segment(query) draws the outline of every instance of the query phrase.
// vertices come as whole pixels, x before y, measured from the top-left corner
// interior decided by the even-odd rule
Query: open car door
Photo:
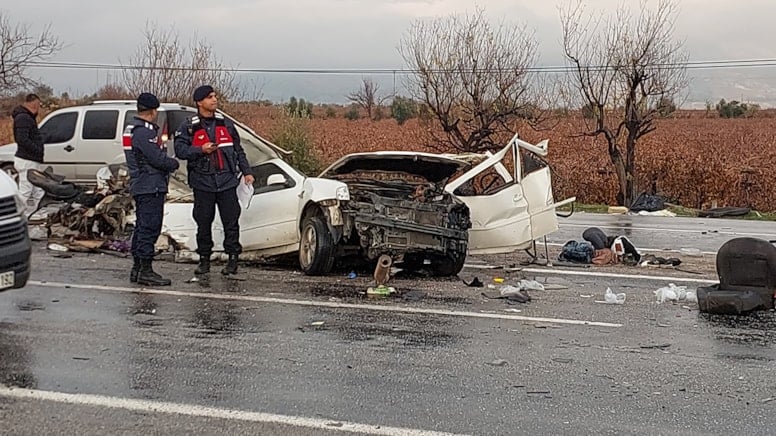
[[[484,254],[507,253],[531,247],[533,241],[558,230],[558,223],[555,213],[556,207],[572,202],[574,197],[555,204],[552,191],[550,169],[539,156],[547,156],[547,140],[535,145],[519,140],[516,135],[505,148],[492,155],[446,186],[446,190],[456,196],[469,206],[472,225],[469,234],[469,254]]]

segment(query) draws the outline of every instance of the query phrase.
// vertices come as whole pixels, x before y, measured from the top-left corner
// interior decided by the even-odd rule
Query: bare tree
[[[408,88],[415,100],[423,101],[441,127],[441,134],[432,132],[433,139],[443,148],[465,151],[479,151],[499,146],[495,141],[504,133],[512,133],[515,128],[509,124],[516,117],[524,116],[536,108],[536,100],[532,94],[530,69],[536,60],[537,42],[533,33],[527,31],[525,26],[490,26],[483,9],[478,9],[475,13],[458,16],[439,17],[430,21],[417,20],[402,39],[399,50],[408,66],[415,74],[408,80]]]
[[[152,92],[163,101],[184,103],[191,105],[191,91],[201,84],[211,84],[221,97],[228,101],[238,96],[238,85],[235,73],[215,57],[213,48],[203,39],[199,39],[195,36],[188,45],[182,44],[175,29],[163,30],[156,24],[147,23],[143,42],[126,65],[122,63],[124,87],[134,95],[144,92]]]
[[[61,50],[64,46],[52,32],[50,26],[46,26],[39,35],[32,35],[28,24],[12,24],[8,12],[0,10],[0,94],[7,95],[22,88],[38,84],[35,80],[29,77],[27,70],[34,63],[47,59]]]
[[[655,119],[661,116],[666,101],[673,101],[687,86],[686,64],[688,57],[682,42],[675,39],[674,34],[677,7],[673,0],[660,0],[654,10],[648,9],[646,1],[642,0],[638,12],[634,13],[623,5],[614,14],[607,16],[586,14],[582,3],[570,4],[561,13],[564,52],[572,71],[571,85],[590,112],[590,119],[586,121],[586,136],[603,136],[606,140],[609,156],[618,178],[620,193],[617,200],[625,205],[631,205],[639,190],[639,182],[636,165],[637,146],[639,139],[655,130]]]
[[[362,84],[358,91],[352,93],[347,96],[348,100],[363,108],[367,113],[368,118],[372,120],[376,108],[379,108],[390,96],[379,97],[378,93],[380,88],[373,80],[366,78],[362,79]]]

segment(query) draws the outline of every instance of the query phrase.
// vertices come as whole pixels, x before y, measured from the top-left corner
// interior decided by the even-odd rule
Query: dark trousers
[[[133,196],[136,208],[136,222],[131,241],[131,250],[133,256],[145,260],[152,260],[155,254],[155,244],[161,233],[166,193],[158,193],[156,194],[142,194]]]
[[[209,257],[212,253],[213,246],[212,233],[212,226],[215,216],[215,209],[217,205],[224,230],[224,240],[223,245],[225,253],[237,255],[241,253],[242,249],[239,239],[240,234],[239,219],[241,211],[237,196],[236,189],[230,189],[216,193],[194,189],[194,198],[193,217],[197,225],[197,253],[201,256]]]

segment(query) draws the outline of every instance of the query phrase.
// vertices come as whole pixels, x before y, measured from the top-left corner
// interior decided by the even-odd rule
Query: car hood
[[[461,170],[469,166],[467,162],[453,157],[427,153],[413,152],[396,152],[387,151],[383,152],[359,153],[346,155],[332,164],[318,176],[322,178],[333,178],[355,172],[362,171],[404,172],[410,174],[423,177],[433,183],[438,183],[446,180]]]

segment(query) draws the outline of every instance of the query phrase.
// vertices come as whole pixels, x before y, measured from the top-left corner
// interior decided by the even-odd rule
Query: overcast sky
[[[13,9],[0,5],[14,22],[29,23],[36,32],[48,23],[67,46],[54,59],[68,62],[125,63],[140,43],[146,22],[151,20],[165,27],[174,27],[185,41],[195,34],[206,39],[226,64],[246,68],[403,68],[403,62],[396,48],[402,36],[414,19],[474,10],[475,4],[468,0],[295,0],[276,1],[254,0],[203,1],[199,0],[129,1],[87,0],[31,0],[13,2]],[[683,40],[692,60],[776,58],[776,0],[679,0],[680,9],[675,36]],[[562,65],[558,8],[566,0],[481,0],[476,4],[485,9],[494,22],[525,23],[535,31],[540,43],[540,65]],[[358,87],[361,76],[321,77],[268,74],[249,78],[252,82],[262,84],[264,97],[275,100],[286,99],[291,95],[317,100],[342,100],[343,93]],[[76,95],[94,91],[117,74],[104,70],[67,70],[40,69],[33,72],[60,93],[66,91]],[[739,80],[766,80],[774,69],[743,69],[724,71],[695,72],[695,90],[703,90],[703,82],[709,77],[735,77]],[[589,10],[612,11],[621,0],[586,0]],[[380,77],[383,88],[390,87],[391,77]],[[627,4],[638,5],[637,0],[625,0]]]

